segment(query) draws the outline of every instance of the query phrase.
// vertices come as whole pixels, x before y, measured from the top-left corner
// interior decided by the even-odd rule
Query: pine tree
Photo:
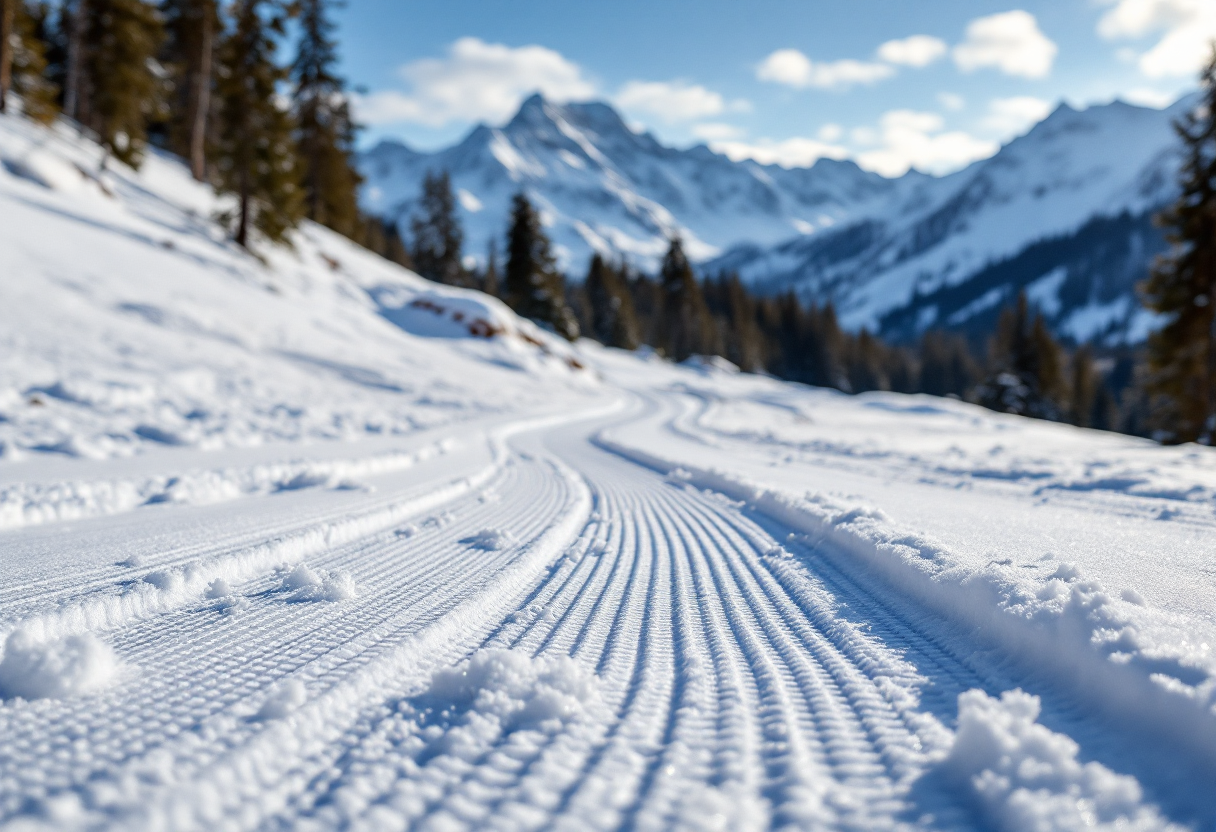
[[[803,357],[807,382],[819,386],[830,387],[847,392],[854,392],[845,367],[845,356],[848,351],[847,340],[839,325],[834,307],[830,302],[821,307],[813,306],[804,312],[792,292],[789,298],[796,311],[798,340],[795,348]]]
[[[482,291],[491,296],[499,296],[500,290],[498,268],[497,242],[492,238],[488,242],[487,263],[482,280]]]
[[[292,67],[292,78],[295,85],[294,102],[298,130],[297,139],[302,167],[302,181],[309,218],[351,237],[359,221],[357,191],[362,179],[353,164],[355,134],[344,82],[335,70],[338,58],[329,11],[338,4],[333,0],[297,0],[300,19],[300,38],[298,52]]]
[[[850,339],[847,360],[847,373],[851,392],[859,393],[877,390],[890,390],[890,380],[886,373],[884,349],[880,341],[863,328],[856,338]]]
[[[463,233],[456,211],[456,204],[448,173],[444,171],[439,173],[429,172],[425,175],[417,213],[411,218],[411,228],[414,244],[412,255],[419,274],[431,280],[451,285],[472,286],[472,281],[462,264]]]
[[[1176,203],[1158,218],[1167,229],[1172,250],[1157,262],[1143,288],[1143,302],[1151,310],[1165,317],[1165,325],[1149,337],[1147,390],[1152,398],[1154,421],[1161,437],[1168,441],[1216,444],[1216,244],[1216,53],[1201,75],[1203,102],[1174,125],[1183,145],[1183,161],[1179,176],[1181,194]]]
[[[945,333],[939,330],[925,332],[920,345],[920,369],[918,389],[922,392],[938,396],[956,396],[964,399],[979,379],[980,371],[965,340],[959,336]]]
[[[278,86],[287,73],[274,63],[275,37],[283,32],[284,14],[282,6],[270,0],[237,0],[234,10],[234,25],[220,46],[216,90],[220,105],[216,144],[212,151],[219,191],[237,196],[236,217],[226,216],[226,220],[235,221],[235,242],[249,248],[249,230],[254,227],[272,242],[285,242],[289,231],[297,225],[303,214],[303,208],[291,114],[280,106],[277,99]]]
[[[174,80],[174,106],[171,110],[169,138],[172,149],[188,160],[192,174],[197,181],[205,181],[207,173],[206,152],[208,122],[211,111],[215,44],[221,25],[216,0],[163,0],[162,9],[167,34],[165,63]]]
[[[713,353],[713,334],[711,318],[701,287],[684,252],[681,239],[676,235],[671,241],[660,272],[660,282],[662,289],[661,325],[663,329],[660,346],[668,357],[676,361],[682,361],[693,354]]]
[[[993,371],[989,378],[977,391],[980,403],[994,410],[1052,420],[1061,418],[1067,399],[1067,384],[1065,380],[1061,349],[1048,330],[1042,317],[1031,313],[1025,293],[1021,293],[1014,305],[1005,309],[998,321],[997,329],[990,346],[990,359]]]
[[[46,55],[47,45],[39,30],[45,29],[47,10],[37,5],[33,10],[24,0],[0,0],[0,113],[6,112],[8,95],[12,91],[21,97],[23,112],[29,117],[44,124],[53,121],[57,112],[56,99],[58,90],[47,76],[48,61]]]
[[[600,254],[596,253],[592,258],[585,283],[590,311],[591,327],[590,334],[606,345],[628,350],[636,349],[640,342],[637,319],[632,297],[625,278],[620,272],[604,261]]]
[[[96,132],[101,143],[109,153],[128,165],[138,166],[146,143],[149,121],[160,115],[165,90],[153,64],[165,36],[158,10],[145,0],[78,0],[82,5],[80,44],[80,100],[77,117]]]
[[[571,341],[579,336],[577,321],[565,301],[564,281],[557,269],[550,248],[550,243],[542,228],[539,216],[525,194],[521,192],[513,197],[510,228],[508,236],[508,260],[506,268],[506,287],[508,304],[519,314],[550,327],[557,333]]]

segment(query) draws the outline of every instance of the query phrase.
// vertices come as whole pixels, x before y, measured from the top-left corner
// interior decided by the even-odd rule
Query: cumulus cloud
[[[920,68],[929,65],[947,53],[947,45],[940,39],[926,35],[914,35],[907,38],[887,41],[878,47],[877,54],[880,59],[888,63]]]
[[[1136,105],[1158,109],[1162,109],[1174,103],[1179,98],[1177,94],[1144,87],[1138,87],[1127,91],[1120,96],[1123,100]]]
[[[957,94],[948,92],[939,92],[937,98],[942,107],[948,110],[962,110],[966,105],[965,99],[961,96]]]
[[[1103,0],[1112,7],[1099,21],[1098,34],[1107,39],[1136,39],[1151,35],[1160,35],[1158,42],[1136,58],[1140,71],[1149,78],[1192,76],[1200,70],[1211,53],[1211,44],[1216,38],[1216,4],[1209,0]]]
[[[1019,134],[1044,118],[1051,112],[1052,106],[1050,101],[1030,96],[1015,96],[1015,97],[995,99],[989,103],[988,112],[982,122],[984,129],[1001,137],[1007,137]]]
[[[664,82],[636,81],[627,82],[614,97],[615,104],[625,109],[649,114],[668,122],[685,121],[719,115],[727,109],[728,105],[721,95],[702,86],[679,81]],[[729,108],[737,110],[746,108],[746,102],[732,102]]]
[[[716,141],[711,143],[711,148],[735,161],[746,159],[752,159],[762,164],[777,164],[787,168],[812,166],[819,158],[842,159],[848,157],[848,150],[832,143],[809,138],[796,137],[780,141],[762,139],[754,143],[739,141]]]
[[[968,24],[964,41],[953,49],[953,58],[960,69],[967,73],[982,68],[995,68],[1008,75],[1030,78],[1043,78],[1049,74],[1058,50],[1057,45],[1041,32],[1034,16],[1024,10],[1015,10],[975,19]]]
[[[895,70],[887,64],[860,61],[847,59],[830,62],[814,62],[797,49],[780,49],[772,53],[757,67],[756,74],[757,79],[799,88],[812,87],[827,89],[843,89],[858,84],[871,84],[893,75]]]
[[[741,138],[745,133],[743,129],[735,125],[718,122],[706,122],[693,125],[691,131],[694,136],[705,141],[711,142],[722,141]]]
[[[475,37],[466,37],[453,42],[445,57],[420,59],[402,66],[397,73],[408,86],[407,91],[383,90],[355,98],[357,116],[363,122],[371,125],[406,122],[438,127],[457,121],[501,121],[512,116],[524,97],[537,91],[556,101],[585,99],[594,96],[596,89],[579,67],[556,51],[536,45],[515,48],[500,44],[487,43]]]
[[[939,114],[907,110],[893,110],[882,115],[876,136],[878,147],[858,155],[858,165],[886,176],[899,176],[912,167],[927,173],[942,174],[958,169],[973,161],[990,156],[999,148],[996,142],[978,138],[961,131],[943,132],[944,122]]]

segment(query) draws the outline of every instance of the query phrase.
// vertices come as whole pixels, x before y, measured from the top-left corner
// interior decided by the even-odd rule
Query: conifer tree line
[[[232,210],[223,216],[237,242],[249,247],[254,230],[270,242],[285,242],[289,231],[307,216],[397,261],[409,262],[401,239],[382,220],[361,215],[356,198],[361,180],[353,164],[356,131],[343,78],[337,73],[338,53],[332,16],[338,0],[0,0],[0,110],[7,110],[15,95],[27,116],[48,123],[62,113],[93,135],[106,150],[106,157],[137,168],[150,144],[184,157],[193,176],[231,197]],[[277,62],[281,50],[294,55],[285,66]]]
[[[1022,294],[1003,314],[994,334],[987,344],[973,344],[960,335],[939,331],[927,332],[916,345],[891,345],[866,330],[853,334],[841,328],[832,304],[804,304],[793,292],[758,297],[733,273],[698,280],[679,237],[673,237],[656,275],[650,276],[594,253],[582,282],[570,282],[557,270],[539,210],[524,191],[513,196],[506,237],[505,277],[498,278],[497,248],[492,244],[481,272],[464,266],[463,237],[448,173],[431,171],[425,177],[411,224],[412,260],[421,275],[451,285],[482,289],[505,300],[516,312],[567,338],[588,337],[610,346],[630,350],[646,345],[676,362],[697,356],[721,356],[744,370],[853,393],[881,390],[955,397],[980,403],[994,410],[1100,428],[1145,432],[1143,404],[1130,387],[1129,355],[1097,357],[1089,346],[1069,351],[1056,340]]]

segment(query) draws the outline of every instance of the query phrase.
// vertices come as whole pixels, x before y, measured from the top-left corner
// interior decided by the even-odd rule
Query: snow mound
[[[497,551],[508,547],[515,541],[509,533],[498,529],[483,529],[475,534],[462,539],[461,542],[474,548],[489,551]]]
[[[0,698],[20,697],[27,699],[60,698],[93,692],[109,686],[117,676],[119,663],[111,648],[90,632],[50,642],[39,642],[22,630],[8,636],[0,666]]]
[[[584,715],[589,707],[599,702],[598,679],[568,656],[533,658],[519,651],[488,649],[479,652],[457,667],[434,673],[429,691],[421,700],[434,713],[464,713],[464,722],[472,725],[487,720],[497,724],[503,733],[515,730],[532,729],[552,732]]]
[[[733,375],[742,372],[738,366],[726,359],[718,356],[693,355],[681,362],[683,366],[698,370],[706,374],[722,374]]]
[[[349,600],[356,596],[356,589],[353,577],[342,571],[328,572],[324,570],[315,570],[302,563],[297,565],[285,574],[280,585],[280,589],[292,593],[291,601],[330,601],[334,602]]]
[[[995,826],[1005,830],[1043,832],[1090,829],[1150,830],[1179,828],[1167,823],[1153,806],[1143,804],[1141,788],[1135,778],[1118,774],[1096,762],[1082,763],[1077,761],[1078,745],[1069,737],[1054,732],[1036,722],[1040,711],[1040,698],[1018,690],[1004,692],[999,700],[975,689],[959,695],[958,731],[946,765],[968,779]]]
[[[14,175],[35,183],[47,189],[71,194],[80,192],[86,189],[89,179],[82,170],[72,164],[64,158],[42,149],[35,149],[17,158],[0,158],[4,168]]]
[[[285,718],[307,701],[307,692],[304,683],[297,679],[290,679],[279,684],[272,686],[262,706],[253,718],[257,720],[267,721]]]

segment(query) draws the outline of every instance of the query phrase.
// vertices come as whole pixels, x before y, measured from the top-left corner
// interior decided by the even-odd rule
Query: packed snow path
[[[78,545],[135,553],[122,562],[25,584],[7,623],[36,621],[58,639],[86,630],[112,647],[119,663],[110,687],[88,696],[41,699],[0,710],[0,808],[9,823],[89,828],[677,828],[973,828],[974,802],[943,769],[959,693],[1039,687],[974,638],[864,576],[853,575],[802,536],[729,499],[605,450],[600,434],[680,409],[636,400],[468,440],[465,448],[377,480],[377,491],[286,493],[219,507],[167,509],[156,535],[142,537],[123,514],[95,519],[73,536]],[[1076,736],[1102,736],[1102,728],[1049,692],[1047,717]],[[168,596],[157,603],[104,608],[124,585],[144,581]],[[217,527],[231,531],[164,550],[161,543]],[[88,609],[106,609],[102,626],[82,626]],[[35,528],[18,545],[38,548],[49,539]],[[208,592],[173,591],[192,580]],[[278,545],[273,558],[249,554]]]

